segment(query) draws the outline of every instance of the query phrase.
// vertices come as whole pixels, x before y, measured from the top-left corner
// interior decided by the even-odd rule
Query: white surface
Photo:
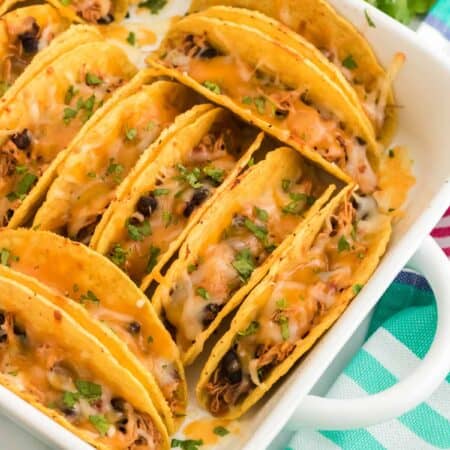
[[[245,416],[240,422],[240,436],[228,436],[222,440],[222,446],[235,449],[260,450],[266,447],[283,426],[329,365],[371,311],[381,295],[418,247],[448,206],[450,195],[450,152],[448,140],[448,127],[450,123],[450,64],[432,53],[414,33],[363,2],[352,0],[331,0],[335,7],[364,33],[372,44],[383,64],[387,65],[395,51],[403,51],[407,57],[407,63],[396,84],[397,99],[400,106],[400,129],[394,143],[407,146],[415,163],[417,184],[412,193],[405,217],[396,228],[393,240],[382,263],[370,281],[337,323],[308,355],[300,366],[291,372],[253,412]],[[79,449],[88,447],[50,420],[11,394],[0,389],[0,407],[25,423],[29,428],[47,438],[48,442],[61,442],[56,448]],[[0,447],[7,449],[43,449],[33,440],[21,445],[17,442],[23,437],[1,423],[0,427],[2,440]],[[370,29],[364,15],[365,8],[378,27]],[[182,10],[188,2],[172,0],[171,8]],[[427,369],[427,376],[442,370],[441,365],[430,365]],[[193,400],[190,409],[191,419],[201,414]],[[191,379],[196,377],[195,369],[188,375]]]

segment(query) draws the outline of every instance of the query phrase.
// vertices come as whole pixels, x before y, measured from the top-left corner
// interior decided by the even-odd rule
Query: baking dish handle
[[[450,353],[448,349],[450,338],[450,291],[449,287],[450,273],[450,263],[442,251],[431,237],[427,237],[421,246],[407,265],[423,274],[427,279],[435,295],[438,313],[437,327],[434,340],[426,356],[417,367],[414,372],[391,388],[373,395],[355,399],[340,399],[326,398],[310,395],[304,399],[289,421],[288,428],[312,427],[316,429],[333,430],[339,430],[365,427],[390,420],[402,415],[430,397],[447,375],[450,369]]]

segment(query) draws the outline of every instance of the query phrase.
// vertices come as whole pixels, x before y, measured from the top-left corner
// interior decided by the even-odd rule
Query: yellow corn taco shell
[[[98,40],[78,47],[63,54],[44,66],[13,95],[8,92],[1,100],[8,99],[0,105],[0,151],[2,155],[1,166],[3,181],[0,193],[0,223],[4,226],[16,227],[26,222],[39,204],[55,175],[56,164],[51,163],[64,157],[63,151],[86,122],[86,127],[92,127],[96,122],[96,112],[115,90],[129,80],[136,73],[136,68],[128,59],[124,52],[117,47],[102,40]],[[34,61],[28,68],[33,73]]]
[[[360,197],[350,185],[342,191],[316,215],[309,218],[299,229],[290,246],[272,267],[268,275],[247,298],[234,318],[229,330],[217,343],[203,369],[197,388],[198,400],[213,414],[231,419],[239,417],[261,398],[314,344],[325,331],[338,319],[354,296],[358,293],[374,271],[387,246],[391,231],[390,218],[377,211],[376,202],[370,197]]]
[[[94,2],[83,0],[48,0],[52,5],[61,10],[62,14],[68,17],[74,22],[86,23],[98,25],[107,25],[113,22],[119,22],[125,18],[128,8],[129,0],[101,0]]]
[[[376,173],[379,156],[379,146],[369,123],[341,88],[337,85],[309,59],[297,53],[254,28],[201,15],[192,15],[179,20],[170,30],[160,48],[148,61],[149,65],[165,69],[167,74],[190,86],[209,99],[230,109],[244,119],[291,146],[335,176],[347,182],[354,179],[364,192],[372,192],[376,187]]]
[[[70,26],[70,22],[61,16],[56,9],[49,5],[44,4],[42,5],[33,5],[14,10],[0,17],[0,97],[10,87],[38,52],[49,45],[53,38],[60,34]]]
[[[267,272],[280,253],[290,245],[292,233],[303,220],[317,213],[333,192],[335,186],[325,189],[330,183],[315,168],[304,162],[298,152],[288,148],[281,148],[268,153],[263,161],[254,166],[237,179],[230,188],[224,191],[190,234],[180,251],[180,257],[170,268],[152,298],[152,302],[174,335],[182,354],[182,360],[185,365],[191,364],[201,352],[206,341],[218,327],[224,318],[236,308]]]
[[[304,0],[300,3],[296,0],[193,0],[191,7],[191,12],[197,12],[216,5],[224,5],[258,11],[279,21],[306,39],[330,60],[351,84],[365,107],[366,112],[374,124],[380,139],[386,144],[390,141],[396,129],[396,107],[394,97],[390,87],[392,82],[391,75],[384,70],[365,37],[348,21],[343,17],[325,0]],[[372,22],[369,16],[368,20],[370,27]],[[401,61],[397,61],[394,65],[401,64]]]
[[[192,106],[198,96],[182,85],[168,81],[158,81],[151,69],[139,74],[129,83],[115,93],[108,104],[102,110],[102,117],[97,117],[96,126],[89,128],[83,128],[68,147],[66,160],[57,168],[57,175],[48,192],[45,201],[36,214],[33,225],[41,230],[50,230],[87,244],[89,244],[95,228],[114,196],[119,185],[127,176],[146,149],[157,140],[162,131],[172,124],[177,116]]]
[[[43,290],[37,292],[14,280],[0,276],[0,308],[2,345],[2,362],[0,366],[0,383],[58,423],[97,449],[126,448],[135,443],[147,440],[148,448],[169,449],[167,432],[148,395],[141,385],[97,339],[81,328],[71,316],[47,299]],[[125,433],[118,431],[126,417],[130,425]],[[131,429],[134,423],[137,429]]]
[[[263,135],[256,136],[256,130],[239,122],[228,112],[220,108],[211,108],[184,128],[176,128],[176,132],[157,150],[158,156],[146,165],[146,155],[139,161],[137,169],[120,188],[116,200],[110,206],[104,217],[105,225],[100,224],[102,232],[94,249],[106,255],[127,273],[144,291],[174,254],[203,213],[244,168],[255,151],[259,148]]]
[[[22,230],[4,230],[0,232],[0,250],[3,262],[15,271],[33,278],[53,291],[52,301],[72,316],[81,326],[107,346],[112,354],[142,383],[170,431],[175,430],[175,421],[173,416],[183,415],[186,407],[187,395],[184,374],[177,347],[160,321],[149,301],[139,289],[113,264],[102,256],[82,245],[48,232]]]

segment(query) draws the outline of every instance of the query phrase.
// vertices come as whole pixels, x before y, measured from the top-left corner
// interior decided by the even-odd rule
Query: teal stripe
[[[438,2],[437,2],[435,6],[433,8],[431,12],[432,15],[436,17],[441,21],[449,25],[450,25],[450,3],[446,0],[442,0]]]
[[[322,435],[340,447],[344,450],[353,450],[357,449],[372,450],[386,450],[370,433],[363,429],[356,430],[351,430],[343,432],[335,431],[319,431]]]
[[[396,384],[397,380],[392,374],[371,355],[362,348],[343,372],[348,376],[364,390],[369,394],[373,394],[386,389]]]
[[[413,410],[405,414],[398,419],[401,422],[422,439],[439,448],[450,448],[450,424],[448,420],[439,414],[429,406],[427,404],[423,403]]]

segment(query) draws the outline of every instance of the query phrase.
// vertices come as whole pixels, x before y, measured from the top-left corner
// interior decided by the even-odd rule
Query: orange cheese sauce
[[[253,198],[241,198],[241,208],[236,210],[231,221],[220,225],[222,231],[217,242],[209,242],[205,249],[190,254],[186,267],[181,274],[171,281],[170,297],[164,300],[164,309],[165,317],[176,330],[176,342],[183,350],[187,350],[199,334],[209,327],[219,312],[250,279],[254,270],[263,265],[269,256],[295,229],[302,221],[306,212],[322,192],[323,187],[310,173],[303,174],[299,170],[296,178],[284,179],[275,184],[268,184],[267,189]]]
[[[153,434],[148,432],[147,426],[153,429],[150,417],[137,411],[122,398],[117,397],[103,380],[98,380],[85,365],[79,362],[75,355],[68,355],[66,351],[55,342],[48,338],[44,341],[35,335],[31,326],[26,328],[12,313],[0,311],[0,371],[7,381],[20,391],[31,396],[40,405],[53,409],[78,429],[88,433],[98,442],[111,448],[126,449],[140,438],[147,439],[148,446],[138,448],[153,448],[153,443],[159,440],[158,431],[152,430]],[[141,420],[141,426],[136,426],[137,420]],[[56,315],[55,320],[60,320]]]
[[[221,419],[215,419],[207,418],[193,421],[186,425],[182,432],[188,439],[197,440],[202,440],[204,445],[213,445],[217,444],[229,434],[238,434],[239,430],[237,423],[223,420]]]
[[[189,222],[191,216],[225,179],[237,162],[236,148],[222,144],[225,135],[235,133],[225,128],[217,135],[212,133],[205,135],[201,142],[186,155],[174,166],[161,168],[160,173],[153,186],[146,192],[142,192],[142,196],[147,199],[151,197],[154,204],[148,217],[142,214],[147,211],[139,211],[138,202],[136,213],[130,218],[125,218],[122,233],[122,238],[113,244],[109,256],[114,262],[118,248],[127,255],[120,265],[135,282],[139,284],[146,274],[150,273],[157,264],[160,258],[168,249],[171,243],[175,241]],[[215,181],[207,174],[210,169],[218,177]],[[233,136],[231,140],[237,137]]]

